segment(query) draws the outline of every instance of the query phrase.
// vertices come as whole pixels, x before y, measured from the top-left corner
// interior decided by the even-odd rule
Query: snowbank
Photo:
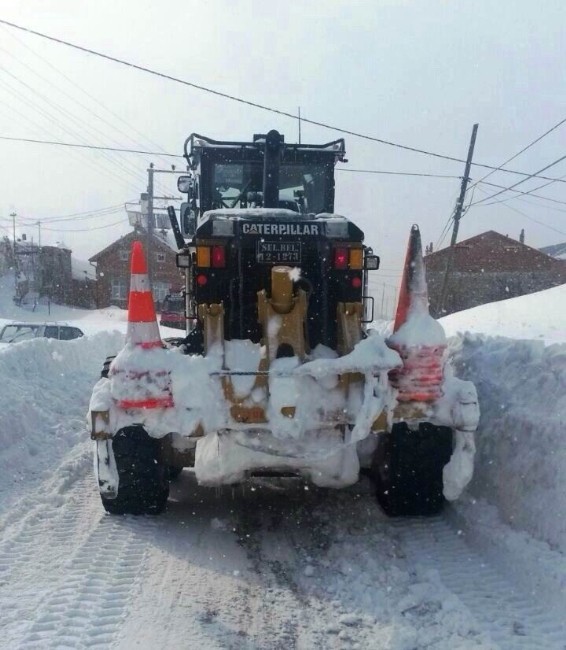
[[[480,333],[495,336],[503,336],[515,339],[541,340],[547,344],[566,342],[566,284],[551,289],[507,300],[482,305],[472,309],[452,314],[440,320],[448,336],[466,332]]]
[[[566,344],[545,345],[540,341],[525,341],[468,334],[451,340],[458,376],[473,381],[478,391],[481,417],[476,437],[477,450],[475,474],[470,489],[472,496],[495,505],[501,518],[512,527],[526,531],[553,547],[566,552],[566,452],[564,423],[566,419]]]
[[[123,334],[115,332],[103,332],[71,341],[61,341],[50,339],[38,339],[8,346],[0,351],[0,377],[2,384],[0,390],[0,496],[17,483],[27,484],[48,469],[52,471],[60,462],[67,451],[80,442],[88,439],[84,419],[93,385],[97,379],[106,356],[117,352],[123,346]]]

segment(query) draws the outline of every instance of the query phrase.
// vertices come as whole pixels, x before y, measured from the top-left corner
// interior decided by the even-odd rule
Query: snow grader
[[[341,488],[355,483],[363,469],[373,478],[379,503],[390,516],[435,514],[447,500],[457,499],[473,472],[474,434],[479,415],[475,386],[454,377],[447,358],[444,331],[429,314],[419,228],[412,226],[393,334],[385,338],[372,329],[373,302],[368,293],[368,275],[378,271],[379,259],[364,242],[364,233],[346,217],[334,213],[335,165],[345,161],[344,139],[324,144],[288,144],[276,130],[246,142],[216,141],[193,133],[184,144],[189,173],[178,178],[178,189],[187,195],[178,220],[174,208],[168,210],[178,246],[177,265],[185,275],[186,336],[164,342],[160,339],[141,242],[132,246],[128,329],[125,348],[107,362],[92,395],[88,417],[95,453],[98,486],[104,508],[110,513],[155,514],[165,510],[171,480],[188,466],[200,485],[217,486],[241,483],[253,476],[295,475],[322,487]]]

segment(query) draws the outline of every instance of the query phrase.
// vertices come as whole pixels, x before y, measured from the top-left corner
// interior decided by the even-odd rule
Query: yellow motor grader
[[[379,270],[379,258],[363,243],[364,233],[346,217],[334,213],[335,165],[346,160],[343,139],[321,145],[287,144],[276,130],[244,142],[216,141],[193,133],[184,144],[190,173],[178,179],[179,190],[187,195],[178,220],[172,207],[169,211],[179,250],[176,263],[185,275],[186,336],[163,343],[143,340],[149,324],[128,333],[125,349],[107,363],[91,398],[90,417],[92,437],[96,442],[97,478],[103,505],[111,513],[158,513],[166,507],[170,480],[185,467],[192,468],[200,485],[236,484],[256,475],[297,475],[317,485],[338,488],[356,483],[363,468],[374,478],[378,501],[390,516],[438,513],[446,499],[456,499],[471,477],[478,409],[474,385],[454,378],[447,363],[445,338],[441,326],[429,316],[419,230],[412,226],[394,334],[387,339],[371,329],[373,302],[368,291],[368,274]],[[144,281],[132,275],[129,328],[135,328],[136,297]]]

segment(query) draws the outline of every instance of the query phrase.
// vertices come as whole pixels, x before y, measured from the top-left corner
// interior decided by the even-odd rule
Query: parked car
[[[0,344],[5,344],[38,338],[51,338],[61,340],[72,340],[83,336],[84,334],[79,328],[65,324],[55,323],[45,323],[13,322],[4,326],[0,332]]]
[[[163,326],[184,330],[186,326],[185,309],[185,298],[183,293],[179,292],[175,293],[171,293],[166,295],[161,307],[161,313],[160,324]]]

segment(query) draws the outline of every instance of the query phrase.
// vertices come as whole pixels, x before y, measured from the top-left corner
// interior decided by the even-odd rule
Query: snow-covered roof
[[[71,255],[71,262],[72,278],[78,280],[84,280],[85,278],[91,280],[96,280],[96,275],[94,267],[90,265],[88,261],[78,259]]]
[[[566,242],[547,246],[541,248],[540,251],[548,255],[557,259],[566,260]]]
[[[124,246],[128,247],[133,239],[140,239],[143,243],[146,237],[146,232],[141,228],[139,228],[115,240],[107,246],[89,258],[89,262],[96,262],[99,258],[117,247]],[[178,251],[175,241],[174,235],[171,230],[154,230],[154,238],[169,248],[173,251]]]
[[[174,234],[171,229],[166,230],[155,230],[154,235],[158,240],[166,244],[170,248],[177,253],[178,249],[176,242]]]

